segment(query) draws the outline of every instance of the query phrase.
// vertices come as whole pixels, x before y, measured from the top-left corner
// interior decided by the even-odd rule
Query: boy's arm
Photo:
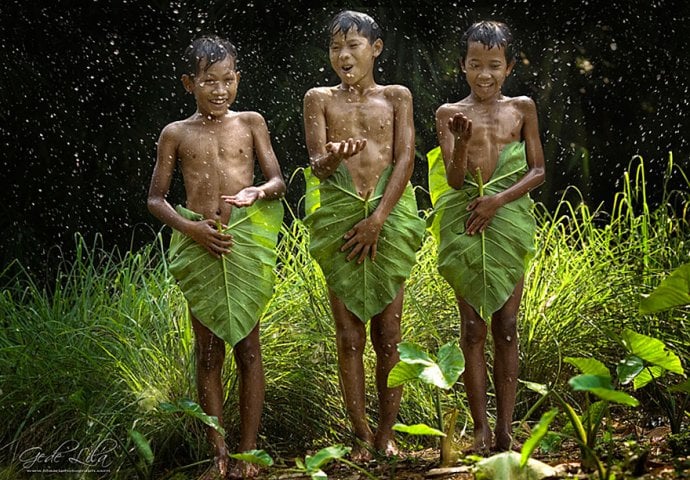
[[[399,200],[412,174],[414,166],[414,156],[415,134],[413,119],[412,97],[410,91],[404,86],[392,86],[387,94],[395,106],[393,149],[393,170],[378,206],[370,216],[359,222],[349,231],[345,235],[346,242],[340,250],[344,251],[353,248],[346,259],[350,260],[359,255],[358,263],[363,262],[367,255],[371,254],[371,259],[375,261],[378,237],[381,229],[388,216]]]
[[[320,92],[316,89],[312,89],[305,93],[303,111],[306,144],[310,159],[310,165],[315,176],[322,180],[333,174],[338,167],[342,160],[358,153],[366,146],[366,139],[349,139],[338,142],[327,142],[327,125],[325,115],[325,100]]]
[[[528,170],[514,185],[499,193],[489,196],[479,197],[468,205],[468,210],[473,210],[467,223],[466,232],[470,235],[484,230],[490,222],[498,208],[519,198],[543,183],[545,176],[545,170],[543,150],[538,127],[538,120],[536,106],[533,100],[527,97],[521,97],[516,101],[524,116],[524,121],[522,129],[522,137],[525,142]]]
[[[197,222],[186,219],[177,213],[166,199],[177,159],[177,139],[174,133],[174,127],[168,126],[162,132],[159,139],[157,150],[157,159],[152,176],[148,194],[147,205],[150,212],[163,223],[185,234],[204,247],[208,252],[217,257],[230,251],[232,237],[218,231],[213,220],[209,219]]]
[[[285,193],[286,187],[278,161],[272,147],[269,132],[265,120],[259,113],[252,112],[247,114],[253,136],[254,148],[258,162],[266,182],[259,186],[248,186],[236,194],[228,196],[224,195],[220,197],[226,202],[238,207],[244,207],[252,205],[256,200],[265,198],[270,199],[274,199],[282,197]]]

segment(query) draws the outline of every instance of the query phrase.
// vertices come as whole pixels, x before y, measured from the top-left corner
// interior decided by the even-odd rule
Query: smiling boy
[[[455,103],[444,104],[436,111],[436,125],[442,160],[439,166],[445,169],[448,190],[435,201],[440,229],[439,270],[454,288],[461,317],[461,345],[466,361],[464,381],[474,425],[474,449],[482,454],[490,449],[509,450],[512,442],[512,417],[514,409],[518,368],[517,317],[523,286],[524,269],[534,250],[533,241],[535,226],[527,193],[544,182],[544,161],[535,102],[526,96],[508,97],[502,94],[502,86],[515,65],[511,32],[505,23],[485,21],[473,24],[461,39],[461,67],[471,91],[467,97]],[[494,444],[487,418],[487,370],[484,349],[489,320],[494,343],[494,380],[497,409]]]
[[[341,388],[347,412],[357,440],[351,457],[357,462],[369,460],[371,448],[389,456],[397,453],[392,428],[399,410],[402,388],[387,388],[387,375],[399,359],[397,345],[401,338],[400,328],[403,300],[403,286],[412,266],[424,229],[424,222],[418,217],[415,199],[409,183],[413,168],[415,134],[412,113],[412,98],[408,88],[398,85],[378,85],[373,78],[374,62],[384,49],[380,28],[371,16],[359,12],[342,11],[330,21],[329,57],[331,65],[341,82],[336,86],[311,88],[304,97],[304,125],[311,170],[318,184],[308,195],[317,191],[320,204],[304,218],[310,228],[311,238],[310,251],[325,273],[336,330],[336,338]],[[369,320],[371,341],[376,355],[376,381],[379,404],[378,428],[373,432],[366,418],[363,354],[366,341],[366,327]]]
[[[182,80],[184,88],[195,97],[196,111],[190,117],[167,125],[160,134],[157,157],[148,195],[148,207],[152,214],[174,230],[170,248],[170,271],[177,280],[188,301],[195,338],[196,380],[201,407],[209,415],[216,416],[222,426],[223,392],[221,377],[226,341],[232,345],[239,375],[240,437],[238,451],[255,449],[264,395],[264,378],[259,339],[259,317],[272,289],[272,268],[275,264],[275,234],[282,220],[282,208],[278,202],[266,202],[283,196],[286,188],[264,119],[259,113],[230,111],[237,93],[240,76],[236,69],[237,50],[229,41],[211,35],[193,40],[185,53],[187,68]],[[230,472],[225,438],[215,429],[207,427],[207,435],[215,454],[215,461],[203,479],[254,477],[258,472],[255,466],[240,463]],[[244,275],[231,267],[244,261],[245,271],[258,273],[252,280],[251,302],[246,302],[234,311],[227,312],[234,301],[220,288],[212,287],[214,279]],[[186,208],[173,208],[166,199],[174,170],[178,162],[182,172],[186,197]],[[233,247],[233,234],[248,237],[265,235],[268,241],[262,244],[245,241]],[[261,186],[253,186],[255,157],[266,180]],[[275,225],[263,226],[261,222],[253,223],[246,212],[251,209],[253,218],[271,218]],[[240,297],[247,292],[232,291],[233,297]],[[250,310],[249,315],[242,315],[238,310]],[[226,227],[232,218],[235,229]]]

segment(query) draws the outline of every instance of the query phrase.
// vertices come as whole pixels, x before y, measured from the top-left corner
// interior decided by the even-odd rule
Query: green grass
[[[135,463],[142,467],[128,432],[138,430],[149,440],[155,455],[153,471],[156,478],[193,469],[210,455],[199,422],[159,411],[156,405],[184,398],[196,399],[193,362],[193,338],[183,297],[167,272],[161,237],[139,252],[109,253],[77,236],[75,261],[62,267],[51,284],[43,288],[16,264],[0,277],[0,410],[0,468],[0,477],[14,478],[23,470],[18,460],[25,450],[38,447],[50,453],[67,440],[76,440],[83,447],[93,448],[104,440],[118,442],[107,468],[127,479],[135,476]],[[564,199],[554,213],[536,205],[538,252],[527,273],[520,318],[521,380],[563,385],[573,372],[559,361],[566,356],[594,356],[610,363],[621,356],[616,334],[626,327],[668,341],[687,363],[690,351],[688,310],[679,309],[662,315],[641,317],[637,311],[640,295],[650,292],[671,269],[690,260],[687,252],[689,191],[665,192],[661,206],[652,208],[646,198],[643,161],[638,158],[632,161],[610,213]],[[275,458],[290,464],[291,457],[338,442],[350,442],[349,430],[338,386],[334,330],[322,274],[308,253],[308,233],[301,220],[283,227],[278,247],[279,263],[275,294],[262,321],[262,347],[266,376],[266,399],[259,444]],[[404,340],[426,346],[430,352],[459,335],[459,320],[452,290],[436,271],[436,244],[426,236],[407,284],[402,326]],[[431,422],[436,412],[429,387],[413,385],[405,388],[399,419],[405,423]],[[226,391],[226,428],[231,449],[235,446],[238,433],[236,374],[231,354],[227,356],[224,380]],[[469,423],[461,382],[444,402],[461,406],[460,429]],[[530,391],[519,391],[516,420],[537,400]],[[376,417],[373,375],[367,377],[370,418]],[[430,440],[399,436],[406,449],[432,444]],[[667,175],[681,176],[690,187],[683,173],[670,160]],[[369,345],[366,354],[366,368],[373,373],[374,355]]]

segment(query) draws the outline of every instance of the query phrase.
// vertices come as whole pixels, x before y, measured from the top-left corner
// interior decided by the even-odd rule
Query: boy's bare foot
[[[487,427],[486,429],[482,429],[474,431],[474,439],[472,447],[467,451],[470,453],[482,455],[486,455],[490,452],[491,444],[491,432]]]
[[[360,440],[358,440],[355,444],[350,454],[350,458],[353,463],[358,464],[363,464],[367,463],[372,460],[371,445]]]
[[[257,465],[248,462],[238,461],[228,473],[226,477],[227,479],[238,480],[252,478],[256,478],[260,471],[260,467]]]
[[[495,432],[495,442],[492,448],[492,451],[497,452],[512,451],[510,450],[519,452],[523,446],[515,441],[514,443],[511,435],[506,433],[501,433]]]
[[[226,477],[228,469],[228,464],[227,457],[215,457],[213,463],[199,478],[199,480],[224,480]]]
[[[399,455],[399,451],[396,444],[394,440],[388,439],[389,440],[381,441],[377,440],[375,445],[376,451],[386,457],[391,457]]]

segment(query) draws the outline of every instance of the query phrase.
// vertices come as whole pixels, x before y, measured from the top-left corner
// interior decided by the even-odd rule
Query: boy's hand
[[[455,113],[448,121],[448,128],[453,135],[456,142],[467,142],[472,135],[472,120],[462,113]]]
[[[257,187],[251,186],[243,189],[235,195],[224,195],[220,198],[227,203],[237,207],[245,207],[250,206],[257,200],[265,198],[265,192]]]
[[[365,148],[367,141],[366,139],[356,139],[348,138],[350,139],[339,142],[328,142],[326,145],[326,152],[341,158],[341,159],[348,158],[360,152]]]
[[[378,239],[382,225],[375,217],[371,216],[360,221],[350,230],[344,236],[346,243],[339,249],[343,252],[351,248],[353,248],[347,257],[347,261],[350,261],[359,255],[357,262],[360,265],[370,253],[372,262],[376,256]]]
[[[191,238],[207,250],[214,257],[219,258],[224,254],[229,253],[232,245],[232,235],[224,234],[218,230],[216,221],[209,219],[198,221],[193,223],[186,233]],[[228,228],[224,225],[221,225],[222,228]]]
[[[472,212],[466,223],[466,232],[468,235],[472,235],[476,233],[482,233],[489,225],[496,212],[501,205],[499,200],[494,195],[480,196],[474,200],[468,205],[467,210],[472,211]]]

